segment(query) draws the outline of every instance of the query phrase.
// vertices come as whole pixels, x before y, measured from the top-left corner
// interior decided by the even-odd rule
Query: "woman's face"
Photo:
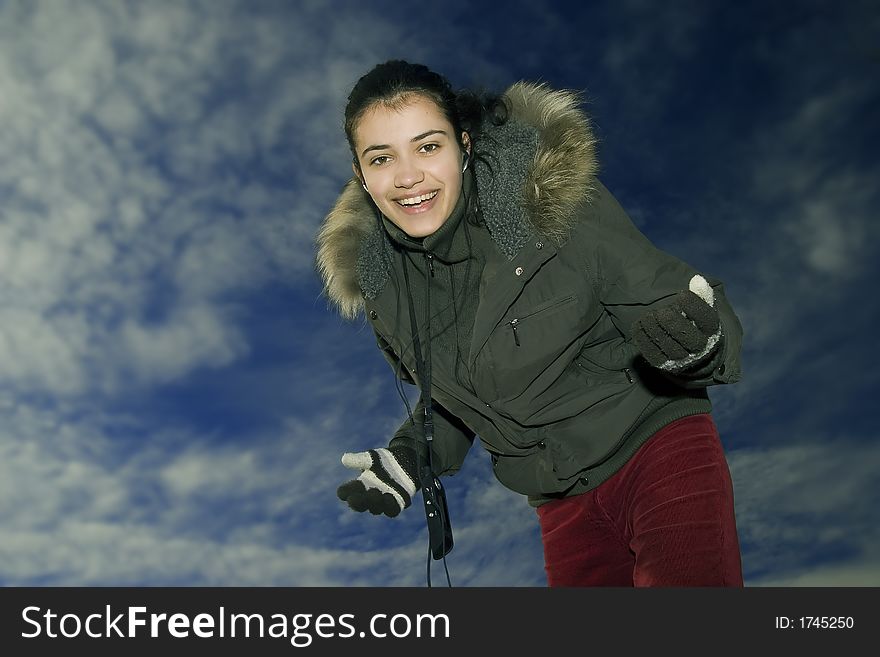
[[[460,195],[462,180],[463,154],[453,133],[453,127],[434,102],[422,96],[413,96],[412,100],[396,110],[379,103],[365,113],[354,130],[355,148],[360,168],[355,167],[355,175],[361,174],[371,197],[385,216],[411,237],[423,237],[434,233],[449,217]],[[463,132],[462,143],[468,144],[467,135]]]

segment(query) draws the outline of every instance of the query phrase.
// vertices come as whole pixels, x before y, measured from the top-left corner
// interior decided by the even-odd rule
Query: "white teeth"
[[[435,191],[428,194],[426,194],[416,197],[406,199],[402,199],[396,202],[404,206],[415,205],[428,200],[432,199],[439,191]]]

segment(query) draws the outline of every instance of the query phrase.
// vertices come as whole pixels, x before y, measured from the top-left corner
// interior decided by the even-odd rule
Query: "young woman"
[[[431,460],[436,475],[457,472],[476,436],[490,455],[495,475],[503,485],[528,497],[539,518],[550,586],[743,586],[730,476],[705,387],[738,380],[742,329],[718,282],[654,247],[636,228],[597,176],[595,138],[574,94],[520,82],[495,99],[452,90],[445,78],[420,65],[391,60],[374,68],[357,82],[349,97],[344,119],[354,173],[318,235],[318,264],[328,296],[346,318],[364,311],[384,354],[401,379],[422,385],[423,394],[412,416],[432,423]],[[339,487],[338,495],[355,510],[395,516],[412,502],[426,453],[420,422],[406,421],[386,447],[344,455],[342,461],[361,475]]]

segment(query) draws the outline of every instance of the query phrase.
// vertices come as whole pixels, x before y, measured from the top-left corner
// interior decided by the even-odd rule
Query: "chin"
[[[442,224],[433,225],[433,224],[427,226],[423,224],[416,226],[404,224],[403,229],[410,237],[419,238],[427,237],[435,232]]]
[[[428,223],[419,223],[414,225],[411,223],[404,225],[403,230],[412,237],[417,238],[427,237],[437,231],[443,224],[443,222],[432,222]]]
[[[411,237],[416,238],[421,238],[426,237],[434,233],[445,223],[445,219],[439,220],[432,217],[427,217],[421,218],[406,215],[402,216],[396,212],[391,215],[386,215],[402,230]]]

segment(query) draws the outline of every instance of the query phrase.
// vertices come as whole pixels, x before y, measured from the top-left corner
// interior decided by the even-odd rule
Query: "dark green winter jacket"
[[[520,82],[505,93],[511,119],[503,126],[488,126],[474,146],[474,179],[465,178],[464,193],[476,187],[478,225],[464,225],[474,219],[472,208],[458,206],[454,231],[466,230],[473,263],[479,276],[468,291],[466,343],[453,358],[433,340],[432,385],[435,432],[433,459],[435,471],[447,475],[458,470],[476,436],[491,455],[495,476],[507,487],[528,496],[533,505],[593,489],[614,474],[654,432],[678,418],[712,411],[705,387],[739,380],[742,330],[719,281],[651,245],[596,176],[595,139],[574,95]],[[429,266],[461,268],[455,253],[432,253],[416,241],[411,246],[380,217],[357,179],[352,179],[325,220],[318,237],[318,263],[329,299],[350,319],[365,311],[383,353],[401,377],[414,384],[417,376],[406,294],[411,294],[422,319],[427,285],[432,285],[431,308],[440,312],[432,322],[442,324],[449,315],[450,293],[443,290],[443,274],[430,275]],[[721,346],[708,362],[677,376],[652,368],[641,358],[629,335],[631,323],[645,312],[669,303],[700,272],[713,287],[722,324]],[[416,444],[413,426],[407,419],[390,443]],[[461,249],[461,235],[456,234],[455,249]],[[422,399],[413,414],[421,417]],[[404,265],[411,283],[405,286]]]

